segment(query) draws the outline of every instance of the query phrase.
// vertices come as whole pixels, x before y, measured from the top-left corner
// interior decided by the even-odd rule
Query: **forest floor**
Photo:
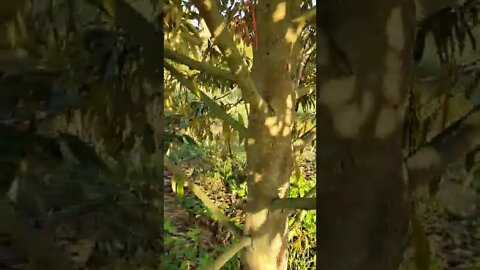
[[[37,231],[51,239],[75,264],[76,269],[158,269],[160,239],[158,233],[158,228],[163,222],[165,252],[161,258],[164,269],[182,269],[201,270],[221,254],[231,243],[232,238],[230,232],[213,220],[201,202],[187,188],[183,196],[174,193],[171,188],[171,173],[165,170],[164,181],[149,182],[141,181],[137,178],[119,183],[114,187],[107,188],[100,180],[80,180],[78,184],[87,185],[106,198],[104,202],[93,205],[88,201],[78,201],[73,198],[71,203],[67,201],[68,196],[61,197],[60,208],[55,210],[63,215],[58,217],[47,226]],[[440,266],[430,269],[461,270],[480,270],[480,215],[476,213],[466,216],[455,214],[438,203],[438,197],[425,204],[421,217],[432,251],[432,260]],[[244,220],[244,214],[241,210],[245,197],[245,185],[225,179],[234,175],[231,169],[212,168],[201,161],[192,159],[180,164],[193,182],[202,187],[212,201],[240,226]],[[313,269],[310,261],[315,253],[315,214],[312,210],[297,234],[291,240],[289,248],[289,269]],[[0,270],[26,269],[26,249],[13,247],[8,235],[3,235],[0,230]],[[299,161],[302,174],[305,181],[292,181],[293,197],[305,192],[309,186],[304,184],[315,180],[315,161],[310,152],[310,157]],[[25,209],[20,211],[28,222],[35,220],[32,209]],[[238,258],[229,261],[223,269],[239,270]],[[77,184],[76,180],[70,179],[67,185],[59,186],[57,190],[65,193],[68,187]],[[160,183],[164,188],[163,204],[158,191]],[[108,199],[113,189],[117,189],[113,200]],[[159,219],[161,208],[164,208],[164,221]],[[47,192],[43,199],[49,199]],[[406,267],[410,270],[417,269],[412,267]],[[66,182],[64,178],[58,181]]]
[[[480,270],[480,215],[473,214],[466,216],[454,213],[439,203],[438,195],[423,203],[420,219],[428,239],[431,251],[431,261],[433,269],[456,270]],[[220,255],[222,250],[217,247],[229,245],[230,234],[226,229],[220,228],[218,224],[205,215],[200,214],[199,208],[194,207],[196,199],[192,193],[186,192],[184,199],[179,199],[170,188],[168,179],[170,175],[166,171],[165,202],[165,219],[178,229],[179,235],[183,233],[185,242],[191,242],[187,245],[197,245],[198,249],[196,255],[209,253],[212,257]],[[212,200],[230,217],[242,224],[244,216],[243,212],[239,209],[242,199],[234,195],[220,182],[215,183],[211,182],[207,183],[195,179],[195,174],[191,178],[204,189]],[[301,166],[302,170],[308,178],[315,176],[315,161],[302,161]],[[187,236],[192,227],[199,230],[199,236],[198,241]],[[406,253],[406,260],[414,255],[415,249],[411,248]],[[194,263],[187,269],[198,269]],[[239,269],[232,265],[224,269]],[[411,265],[403,269],[417,269]],[[196,261],[192,258],[191,262]]]
[[[202,269],[207,262],[221,255],[223,248],[218,247],[226,247],[230,245],[231,235],[227,229],[220,226],[206,214],[202,205],[192,192],[186,191],[184,197],[180,198],[173,192],[170,183],[172,174],[165,170],[165,222],[167,222],[166,239],[176,239],[171,241],[167,241],[166,247],[169,251],[168,260],[173,260],[168,262],[173,264],[175,262],[180,263],[185,262],[181,269]],[[191,165],[183,165],[186,171],[191,171],[190,180],[202,187],[209,197],[217,206],[223,210],[226,215],[238,224],[243,224],[245,216],[243,211],[241,210],[245,197],[236,192],[232,192],[224,180],[220,179],[204,178],[202,170],[192,173]],[[309,160],[303,160],[300,164],[301,169],[304,178],[311,179],[315,177],[315,162],[313,158]],[[223,269],[239,269],[238,259],[230,262]],[[185,256],[185,246],[189,246],[189,249],[195,250],[194,254],[186,254],[192,256]],[[191,235],[192,230],[198,233],[198,238],[192,238]],[[298,268],[293,265],[292,269],[310,269],[308,268]],[[168,230],[173,227],[174,232]],[[310,236],[315,238],[315,234]]]

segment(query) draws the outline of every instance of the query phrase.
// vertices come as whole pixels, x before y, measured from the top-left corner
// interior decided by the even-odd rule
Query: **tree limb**
[[[166,58],[187,66],[194,69],[205,72],[213,76],[231,81],[235,81],[235,77],[231,73],[230,71],[224,70],[213,66],[203,62],[198,61],[187,56],[170,49],[166,47],[164,49],[164,57]]]
[[[208,269],[211,270],[220,270],[222,267],[224,265],[236,254],[243,248],[248,246],[251,245],[251,238],[249,237],[242,237],[239,241],[231,246],[220,256],[214,262]]]
[[[316,6],[313,6],[313,7],[309,9],[303,13],[299,16],[293,19],[292,21],[296,23],[307,23],[315,18],[316,18]]]
[[[467,0],[417,0],[416,2],[415,0],[416,6],[416,16],[417,22],[425,19],[445,8],[446,8],[464,5]]]
[[[316,209],[316,198],[286,198],[284,199],[277,199],[273,201],[270,207],[270,209],[274,210],[279,209],[299,209],[312,210]]]
[[[315,126],[312,128],[295,141],[293,144],[294,153],[296,154],[298,153],[306,147],[306,146],[314,141],[316,137],[316,126]]]
[[[467,153],[474,149],[480,144],[480,105],[476,107],[459,120],[448,127],[445,131],[438,135],[429,143],[422,147],[406,159],[406,164],[408,171],[408,178],[411,191],[427,182],[431,179],[442,175],[446,169],[448,165],[462,158]]]
[[[296,97],[297,99],[302,97],[306,95],[308,95],[312,93],[316,90],[316,84],[312,84],[314,85],[311,85],[299,88],[296,89]]]
[[[238,240],[241,237],[242,233],[241,229],[239,228],[233,223],[230,220],[223,212],[220,208],[215,205],[214,203],[208,196],[200,187],[189,180],[188,176],[184,173],[182,169],[176,165],[166,156],[164,159],[164,166],[174,174],[178,177],[182,178],[186,186],[200,199],[207,209],[211,211],[214,218],[217,219],[220,224],[223,225],[229,229]]]
[[[311,55],[316,48],[316,44],[315,44],[309,48],[303,53],[299,64],[298,71],[296,75],[295,82],[296,86],[299,86],[300,84],[301,79],[303,76],[304,69]],[[298,94],[297,97],[298,99]]]
[[[201,16],[205,21],[212,35],[214,42],[220,49],[224,55],[231,70],[232,71],[241,90],[245,101],[267,114],[272,114],[274,112],[270,105],[266,102],[258,91],[250,75],[250,72],[235,44],[232,37],[227,28],[227,24],[222,17],[218,8],[217,1],[211,0],[194,0],[192,1],[199,11]]]
[[[296,227],[300,225],[306,215],[307,211],[302,209],[303,210],[298,211],[298,212],[295,217],[295,219],[291,225],[290,228],[290,230],[292,230]],[[304,198],[308,198],[313,197],[316,193],[316,185],[315,185],[305,194]]]
[[[195,95],[209,107],[213,115],[214,115],[229,125],[234,129],[238,131],[240,135],[246,137],[247,135],[247,128],[239,122],[233,118],[214,101],[204,93],[190,80],[186,78],[179,72],[169,63],[165,62],[164,64],[166,69],[183,85],[186,87]]]

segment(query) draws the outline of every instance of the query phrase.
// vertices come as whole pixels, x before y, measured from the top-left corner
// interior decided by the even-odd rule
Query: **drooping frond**
[[[414,59],[418,63],[422,58],[425,47],[426,38],[428,34],[432,34],[437,48],[437,53],[440,60],[443,63],[447,62],[453,58],[456,53],[462,54],[465,48],[466,42],[469,42],[474,50],[477,46],[475,37],[472,31],[474,27],[478,25],[478,14],[480,1],[470,0],[465,2],[462,6],[456,7],[447,7],[437,12],[420,23],[417,30],[414,52]]]

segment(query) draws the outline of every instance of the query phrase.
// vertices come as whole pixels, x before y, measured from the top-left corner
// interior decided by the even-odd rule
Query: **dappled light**
[[[393,108],[387,105],[387,106],[381,109],[379,114],[378,117],[375,128],[375,137],[380,139],[384,139],[391,135],[395,130],[398,126],[398,119],[399,119],[397,111]]]
[[[338,107],[351,100],[352,97],[354,96],[355,76],[349,76],[351,77],[330,80],[324,84],[321,88],[319,92],[319,101],[324,104],[330,108]]]
[[[171,179],[171,192],[180,198],[198,200],[182,189],[181,183],[194,183],[204,190],[206,196],[194,191],[195,195],[210,212],[214,205],[219,205],[224,215],[231,217],[231,222],[219,222],[232,231],[231,223],[243,230],[242,239],[226,237],[227,248],[222,254],[220,249],[211,250],[213,257],[207,261],[215,269],[240,269],[240,265],[251,270],[262,270],[306,269],[315,266],[314,246],[315,241],[313,213],[273,208],[272,201],[287,198],[295,201],[281,201],[287,209],[290,204],[296,205],[296,197],[303,197],[304,190],[314,187],[315,178],[311,172],[308,177],[303,174],[306,162],[302,157],[301,150],[313,151],[312,145],[315,141],[314,114],[314,82],[315,76],[313,26],[314,5],[308,0],[297,6],[288,5],[286,1],[275,1],[258,4],[252,1],[240,2],[213,2],[210,9],[206,9],[203,1],[191,1],[199,10],[201,24],[192,26],[206,28],[215,33],[210,41],[205,38],[203,45],[183,48],[187,51],[201,51],[198,55],[181,52],[179,47],[166,49],[165,69],[171,76],[164,82],[172,88],[176,83],[185,86],[195,95],[183,96],[181,91],[170,91],[166,98],[176,102],[169,102],[169,107],[191,121],[194,128],[172,128],[172,133],[189,135],[198,143],[195,149],[214,161],[210,170],[199,166],[189,175],[176,179],[184,173],[177,171]],[[166,157],[179,165],[186,163],[184,150],[193,148],[192,144],[172,144],[168,148]],[[294,238],[305,245],[304,250],[293,249],[290,243],[294,239],[287,234],[291,228],[297,236],[306,226],[310,229],[310,235]],[[172,266],[178,258],[178,245],[171,243],[172,251],[164,257]],[[188,104],[199,97],[208,113],[193,111]],[[204,265],[202,257],[196,258],[189,257],[188,264]],[[221,132],[209,132],[209,127],[221,124]],[[196,70],[186,75],[187,71],[179,69],[182,64]],[[299,101],[293,95],[296,88],[303,89]],[[225,186],[226,192],[231,192],[233,196],[222,194],[220,186]],[[177,31],[195,35],[195,31],[182,29]],[[240,244],[244,238],[250,239],[248,244]],[[188,24],[190,19],[186,15],[182,20]],[[295,226],[289,226],[295,216]],[[170,163],[168,170],[176,170]],[[297,186],[289,185],[295,179]],[[291,175],[295,166],[295,178]],[[171,229],[169,238],[175,235]],[[204,248],[200,254],[208,254]],[[298,261],[297,256],[306,256]],[[207,152],[211,146],[215,151]],[[308,196],[314,195],[309,189]],[[193,158],[195,164],[199,158]]]
[[[272,19],[274,23],[278,23],[278,22],[286,19],[287,11],[287,6],[286,1],[283,1],[283,2],[276,4],[276,5],[272,14]]]
[[[317,62],[320,74],[317,119],[322,132],[317,133],[317,144],[320,152],[317,158],[319,185],[317,212],[321,218],[317,225],[321,233],[318,237],[319,262],[320,269],[371,269],[375,270],[418,269],[475,269],[478,265],[479,244],[467,244],[479,235],[460,223],[478,222],[479,198],[478,169],[471,169],[478,164],[479,135],[478,100],[470,97],[469,90],[479,93],[477,76],[468,71],[465,63],[477,58],[475,53],[478,35],[477,8],[475,1],[436,1],[422,0],[402,2],[387,1],[366,5],[357,1],[347,1],[337,5],[323,4],[319,6],[319,30],[321,37],[318,42]],[[457,237],[453,244],[449,236]],[[474,80],[476,85],[464,83]],[[383,36],[375,31],[386,31]],[[453,230],[463,231],[461,236]]]
[[[403,49],[405,45],[405,41],[403,25],[402,11],[400,7],[396,7],[392,9],[386,25],[386,32],[388,43],[397,53],[400,53]]]
[[[402,93],[401,85],[402,85],[401,75],[402,71],[402,63],[400,57],[398,53],[388,49],[385,59],[385,71],[383,77],[383,84],[384,90],[383,94],[387,101],[391,104],[396,105],[401,101]]]

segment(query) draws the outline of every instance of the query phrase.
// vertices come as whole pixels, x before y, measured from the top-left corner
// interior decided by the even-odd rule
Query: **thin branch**
[[[303,78],[303,73],[306,65],[310,57],[315,50],[316,48],[316,43],[309,48],[302,54],[301,60],[299,64],[298,71],[296,75],[295,81],[295,85],[298,86],[300,85],[301,78]],[[297,97],[298,99],[298,94]]]
[[[250,245],[251,245],[251,238],[249,237],[242,237],[239,241],[231,246],[219,257],[215,261],[208,269],[211,270],[218,270],[222,268],[230,259],[242,249]]]
[[[185,24],[187,25],[182,25],[182,29],[186,30],[184,32],[183,30],[180,34],[183,39],[191,44],[196,46],[200,46],[203,44],[203,40],[198,36],[198,33],[192,34],[188,32],[191,28],[187,26],[192,26],[189,24]],[[182,24],[184,23],[186,22],[182,22]]]
[[[274,113],[273,108],[263,99],[251,77],[249,69],[234,42],[232,37],[227,28],[227,24],[222,17],[218,8],[217,1],[211,0],[193,0],[194,5],[196,6],[209,29],[215,44],[218,46],[225,57],[230,68],[236,78],[236,81],[242,91],[243,96],[246,101],[265,113],[270,114]]]
[[[306,147],[306,146],[314,141],[316,137],[316,126],[315,126],[312,128],[304,134],[293,143],[294,153],[296,154],[298,153]]]
[[[235,81],[235,77],[231,73],[230,71],[221,69],[203,62],[198,61],[187,56],[177,52],[165,47],[164,50],[164,57],[166,58],[187,66],[194,69],[205,72],[213,76],[231,81]]]
[[[448,165],[462,158],[467,153],[474,149],[480,144],[480,105],[476,107],[459,120],[448,127],[445,131],[438,135],[429,143],[422,147],[406,159],[406,166],[408,170],[408,179],[410,184],[410,188],[413,190],[434,178],[439,177],[444,173]]]
[[[314,85],[311,85],[299,88],[296,89],[296,98],[298,99],[306,95],[312,94],[316,89],[316,84],[312,84]]]
[[[220,208],[215,205],[214,203],[208,196],[200,187],[189,180],[188,176],[184,173],[182,169],[176,165],[166,156],[164,159],[164,166],[174,174],[184,180],[184,184],[200,199],[205,206],[207,208],[211,211],[214,218],[217,219],[220,224],[223,225],[229,229],[238,240],[241,237],[242,233],[241,229],[239,228],[233,223],[230,220],[223,212]]]
[[[453,66],[453,64],[450,68],[450,72],[444,72],[441,74],[437,75],[433,75],[421,78],[417,78],[415,79],[415,83],[421,83],[419,84],[430,83],[437,83],[447,79],[451,76],[455,76],[466,75],[476,71],[480,70],[480,59],[475,59],[475,60],[465,63]]]
[[[468,0],[419,0],[414,2],[416,2],[416,12],[417,12],[416,16],[417,22],[425,19],[429,17],[443,9],[448,8],[452,8],[462,6]]]
[[[270,207],[272,210],[281,209],[300,209],[311,210],[316,209],[316,198],[287,198],[283,199],[277,199],[273,201]]]
[[[309,9],[303,13],[299,16],[293,19],[292,21],[296,23],[307,23],[311,21],[315,18],[316,18],[316,6],[313,6],[313,7]]]
[[[299,226],[305,217],[307,213],[307,211],[305,210],[299,210],[295,217],[295,219],[292,224],[291,223],[290,230],[296,229],[294,228],[298,226]],[[308,198],[313,197],[316,193],[316,185],[315,185],[305,194],[304,198]]]
[[[167,62],[164,63],[166,69],[183,85],[186,87],[195,95],[208,106],[214,116],[215,116],[222,120],[229,125],[234,129],[238,131],[240,135],[246,137],[247,135],[247,128],[239,122],[233,118],[224,110],[217,103],[204,93],[190,80],[186,78],[171,65]]]

